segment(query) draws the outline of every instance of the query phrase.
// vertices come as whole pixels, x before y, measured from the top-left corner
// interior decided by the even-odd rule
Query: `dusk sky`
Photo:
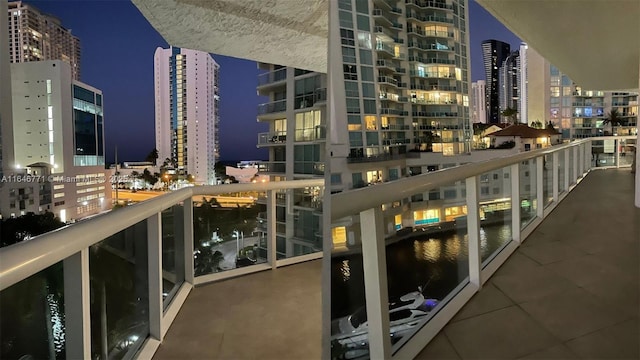
[[[154,103],[153,56],[156,48],[169,46],[131,2],[123,0],[77,1],[24,1],[57,18],[80,39],[82,51],[81,56],[81,81],[102,90],[104,99],[106,149],[108,162],[113,161],[114,148],[117,144],[120,162],[141,160],[155,147],[154,128]],[[257,133],[268,131],[268,125],[256,121],[257,105],[268,100],[257,96],[256,91],[258,70],[255,62],[212,54],[214,59],[221,66],[220,77],[220,118],[221,160],[238,160],[267,159],[267,152],[256,148]],[[473,81],[484,79],[480,42],[487,39],[497,39],[511,44],[513,50],[519,46],[520,40],[474,1],[470,1],[469,10],[471,53],[471,76]]]

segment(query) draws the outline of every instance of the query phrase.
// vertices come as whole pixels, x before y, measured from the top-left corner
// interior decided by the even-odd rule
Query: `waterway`
[[[390,301],[410,292],[417,291],[419,286],[423,286],[425,297],[441,300],[468,277],[468,239],[466,227],[460,227],[452,232],[427,235],[417,232],[403,240],[387,245],[386,250],[388,293]],[[332,319],[349,315],[365,304],[362,253],[345,255],[333,255],[332,260],[332,275],[331,279],[332,295]],[[511,240],[511,226],[509,222],[481,226],[480,234],[482,257],[484,261]]]

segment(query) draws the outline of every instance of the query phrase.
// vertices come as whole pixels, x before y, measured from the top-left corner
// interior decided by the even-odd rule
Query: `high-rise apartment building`
[[[500,111],[501,113],[508,108],[511,109],[516,110],[516,120],[519,120],[520,108],[520,99],[521,67],[520,54],[518,50],[517,50],[508,55],[507,57],[499,69],[499,97]],[[509,122],[511,119],[503,119],[503,122]]]
[[[54,60],[11,64],[11,77],[13,124],[10,139],[7,133],[3,133],[3,146],[12,146],[13,158],[3,160],[12,167],[5,167],[6,182],[3,186],[1,198],[8,199],[0,204],[0,211],[3,216],[19,216],[29,212],[51,211],[63,221],[77,219],[109,209],[111,205],[111,189],[108,174],[105,169],[103,104],[101,91],[88,85],[72,79],[72,68],[66,61]]]
[[[472,123],[487,123],[486,90],[486,84],[484,80],[479,80],[472,83],[471,102],[471,119]]]
[[[534,49],[528,48],[528,81],[527,85],[528,97],[527,107],[529,122],[538,121],[544,123],[552,122],[557,129],[561,130],[564,139],[576,139],[611,134],[614,128],[609,124],[605,124],[605,120],[612,110],[616,110],[620,118],[620,124],[616,126],[615,132],[619,135],[634,135],[637,131],[636,122],[638,111],[638,94],[634,92],[592,90],[583,88],[537,53]]]
[[[66,29],[56,17],[42,13],[36,8],[21,1],[13,1],[8,3],[9,58],[12,63],[17,63],[48,60],[62,60],[70,64],[74,81],[80,79],[80,40],[71,34],[71,30]]]
[[[258,107],[258,120],[269,124],[269,131],[258,135],[258,147],[269,149],[269,161],[259,163],[259,173],[270,175],[270,181],[293,180],[323,177],[326,158],[326,124],[327,120],[326,101],[326,75],[298,69],[260,63],[258,67],[268,71],[258,76],[258,94],[269,97],[270,101]],[[277,203],[276,218],[277,254],[278,258],[296,256],[322,250],[322,199],[323,193],[321,188],[312,187],[280,193]]]
[[[499,123],[501,118],[500,114],[499,93],[499,69],[510,53],[510,45],[501,41],[491,39],[483,41],[482,44],[483,59],[486,79],[486,98],[488,119],[488,123]]]
[[[519,90],[520,92],[518,100],[519,102],[519,111],[518,115],[520,123],[529,124],[528,115],[528,56],[528,45],[525,43],[521,43],[519,51],[519,59],[520,63],[519,67],[520,73],[519,82]]]
[[[156,147],[159,153],[160,162],[168,158],[179,175],[185,179],[190,176],[197,184],[216,184],[214,166],[219,156],[219,71],[220,67],[207,52],[171,47],[167,49],[157,48],[154,59],[155,104],[155,123]]]
[[[329,81],[338,84],[334,89],[335,128],[331,129],[331,191],[341,191],[408,176],[408,161],[429,164],[446,162],[443,157],[469,153],[471,146],[471,130],[469,118],[469,64],[467,20],[468,12],[465,1],[450,0],[446,1],[361,1],[341,0],[335,8],[339,22],[328,25],[338,30],[330,34],[329,44],[335,44],[329,51]]]

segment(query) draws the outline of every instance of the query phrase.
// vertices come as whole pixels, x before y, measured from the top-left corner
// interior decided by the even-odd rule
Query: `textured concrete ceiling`
[[[132,0],[142,13],[171,45],[201,50],[219,54],[317,71],[326,72],[328,24],[327,14],[328,0]],[[640,53],[640,0],[476,0],[486,9],[518,36],[584,88],[608,90],[638,88]]]
[[[152,25],[165,39],[171,45],[257,61],[284,65],[322,72],[326,72],[327,64],[327,39],[328,35],[327,0],[133,0],[133,2]]]
[[[629,89],[637,89],[639,85],[640,41],[640,0],[476,0],[482,6],[519,37],[584,88],[604,90]]]

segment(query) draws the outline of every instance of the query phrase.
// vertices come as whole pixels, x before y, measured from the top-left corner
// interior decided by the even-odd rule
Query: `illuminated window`
[[[439,214],[441,210],[437,209],[427,209],[429,210],[414,211],[414,221],[415,225],[421,225],[432,224],[440,222]]]
[[[395,228],[396,230],[400,230],[402,227],[402,217],[399,213],[398,215],[395,215],[394,220]]]
[[[365,116],[364,118],[365,122],[366,130],[377,130],[376,117],[377,116]]]
[[[342,245],[346,244],[347,239],[346,234],[346,227],[342,226],[343,227],[338,227],[332,228],[332,240],[334,245]]]

